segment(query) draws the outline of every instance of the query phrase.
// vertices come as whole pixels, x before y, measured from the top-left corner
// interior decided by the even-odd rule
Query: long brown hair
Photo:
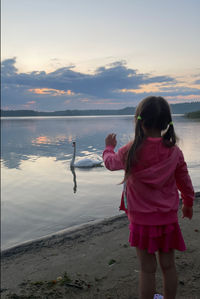
[[[153,129],[162,131],[167,130],[162,137],[164,143],[166,147],[171,147],[175,145],[177,139],[172,121],[171,113],[169,105],[167,101],[163,97],[149,96],[141,101],[137,107],[135,114],[135,137],[133,142],[128,152],[126,160],[126,164],[124,180],[123,182],[127,181],[130,174],[131,169],[138,161],[138,153],[141,146],[145,138],[145,135],[142,126],[147,129]]]

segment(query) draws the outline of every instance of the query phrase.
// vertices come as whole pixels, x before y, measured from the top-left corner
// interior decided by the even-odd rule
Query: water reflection
[[[87,169],[69,168],[73,153],[72,141],[77,141],[77,158],[93,155],[101,155],[104,148],[104,141],[107,134],[113,132],[117,133],[117,149],[128,142],[133,136],[133,118],[129,115],[119,117],[86,117],[62,118],[2,119],[2,246],[6,247],[35,238],[75,225],[96,219],[117,215],[120,202],[121,185],[117,185],[123,180],[123,171],[109,173],[104,167]],[[192,121],[179,116],[173,119],[177,133],[181,140],[180,145],[184,153],[196,192],[200,190],[200,159],[199,155],[200,141],[199,136],[200,122]]]
[[[57,161],[61,161],[68,164],[71,159],[73,154],[72,141],[76,141],[77,145],[77,158],[94,154],[101,155],[104,145],[104,140],[106,135],[111,132],[117,132],[118,148],[130,140],[133,136],[133,116],[122,116],[120,117],[77,117],[55,118],[19,118],[15,119],[5,118],[2,119],[2,162],[3,166],[12,169],[19,169],[22,162],[28,160],[34,162],[40,157],[53,157]],[[189,163],[189,167],[193,167],[200,164],[198,150],[200,143],[198,133],[200,129],[200,122],[192,121],[180,116],[173,116],[177,134],[180,138],[179,144],[183,151],[187,162]]]
[[[121,136],[121,128],[129,127],[130,133],[132,129],[132,117],[128,117],[120,118],[120,119],[112,117],[110,118],[57,118],[49,119],[41,118],[39,119],[35,118],[30,120],[28,119],[2,119],[2,157],[3,165],[8,168],[13,168],[20,169],[21,162],[31,158],[32,157],[55,157],[56,160],[69,161],[72,156],[72,148],[71,146],[72,140],[77,141],[79,150],[76,154],[80,157],[83,157],[86,153],[96,153],[101,155],[101,152],[104,146],[104,141],[105,135],[112,131],[118,131]]]
[[[76,176],[75,167],[71,165],[70,168],[71,171],[73,176],[73,192],[76,193],[77,189],[77,185]]]
[[[36,157],[54,157],[58,160],[68,161],[72,156],[72,149],[71,145],[72,141],[77,141],[79,151],[77,154],[81,157],[86,154],[96,153],[100,153],[104,146],[104,139],[107,134],[111,132],[117,132],[118,147],[124,144],[133,136],[133,116],[123,116],[121,117],[99,117],[43,118],[32,118],[2,119],[2,160],[5,167],[12,168],[19,168],[22,161]],[[199,122],[189,120],[183,117],[177,116],[174,119],[176,131],[181,140],[180,145],[184,150],[184,152],[188,157],[195,154],[196,149],[199,145],[199,139],[197,135],[200,128]]]
[[[73,180],[73,192],[76,193],[78,188],[77,186],[77,182],[76,169],[77,169],[74,165],[73,167],[70,163],[70,169],[72,174]],[[79,172],[87,172],[87,173],[94,170],[95,169],[103,168],[105,167],[101,164],[102,165],[98,165],[93,167],[88,167],[78,168],[79,174],[81,173]]]

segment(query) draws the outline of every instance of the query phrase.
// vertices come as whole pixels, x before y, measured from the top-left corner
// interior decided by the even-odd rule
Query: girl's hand
[[[192,219],[193,213],[193,209],[194,208],[190,207],[183,205],[182,208],[182,218],[186,218],[184,217],[191,219]]]
[[[113,133],[111,134],[110,134],[106,137],[105,142],[106,147],[107,146],[111,146],[116,147],[117,143],[116,136],[117,135]]]

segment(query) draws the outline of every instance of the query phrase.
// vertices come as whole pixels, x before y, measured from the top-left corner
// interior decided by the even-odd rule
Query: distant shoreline
[[[106,110],[108,109],[75,110],[56,111],[50,112],[39,111],[29,110],[0,110],[2,118],[3,117],[31,117],[36,116],[34,117],[45,116],[88,116],[119,115],[134,115],[136,107],[126,107],[122,109],[112,109]],[[199,110],[200,110],[200,102],[193,102],[189,103],[185,103],[173,104],[170,105],[172,113],[173,114],[185,114]]]
[[[186,114],[186,118],[187,117],[191,119],[196,119],[200,120],[200,110],[192,112]]]
[[[86,115],[78,116],[80,115],[68,116],[5,116],[1,117],[1,120],[9,120],[26,119],[55,119],[80,118],[109,118],[114,117],[112,118],[121,117],[128,117],[133,118],[135,114],[130,115],[124,114],[120,115],[116,115],[112,114],[114,115]],[[182,113],[181,114],[176,113],[171,115],[174,116],[186,117],[186,114]]]
[[[2,110],[1,112],[1,116],[4,117],[21,117],[25,116],[27,117],[31,117],[33,116],[38,117],[43,116],[41,117],[48,116],[93,116],[112,115],[132,115],[136,112],[134,107],[125,107],[127,108],[116,110],[100,110],[102,109],[96,110],[68,110],[62,111],[46,112],[42,112],[31,110]]]

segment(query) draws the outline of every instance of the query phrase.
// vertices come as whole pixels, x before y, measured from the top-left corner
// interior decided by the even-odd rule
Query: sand
[[[2,252],[1,271],[2,271],[1,282],[1,298],[96,298],[108,299],[125,298],[134,299],[138,298],[138,280],[139,268],[135,248],[130,247],[128,241],[129,231],[127,217],[123,213],[122,215],[68,230],[62,232],[48,237],[24,244]],[[194,215],[192,220],[182,219],[180,214],[180,225],[187,247],[185,252],[176,252],[176,259],[177,269],[179,277],[177,298],[192,299],[200,299],[200,224],[200,200],[199,195],[194,204]],[[162,294],[162,275],[158,267],[157,276],[157,291]]]

